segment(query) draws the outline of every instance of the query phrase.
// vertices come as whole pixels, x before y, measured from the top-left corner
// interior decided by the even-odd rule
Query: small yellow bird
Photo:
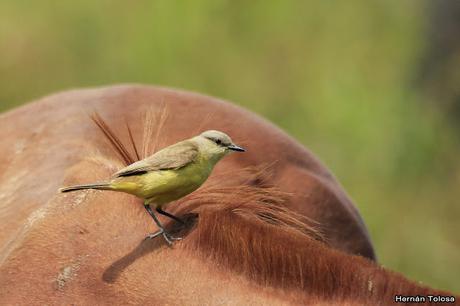
[[[244,152],[244,149],[234,144],[229,136],[222,132],[210,129],[195,137],[177,143],[167,147],[144,159],[134,163],[116,172],[110,181],[91,184],[72,186],[60,189],[61,193],[85,189],[93,189],[117,191],[128,193],[144,199],[144,207],[161,230],[146,237],[151,239],[161,234],[170,246],[173,240],[181,239],[173,237],[167,232],[154,213],[151,206],[159,213],[184,224],[181,219],[169,213],[165,212],[162,208],[165,204],[183,197],[199,188],[207,179],[217,162],[223,157],[233,151]]]

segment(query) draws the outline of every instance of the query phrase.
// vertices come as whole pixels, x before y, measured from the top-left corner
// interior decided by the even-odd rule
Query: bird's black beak
[[[239,152],[243,152],[247,151],[245,149],[234,144],[232,144],[227,147],[230,150]]]

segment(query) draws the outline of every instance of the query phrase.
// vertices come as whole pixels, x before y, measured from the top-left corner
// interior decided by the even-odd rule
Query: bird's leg
[[[145,205],[145,207],[147,211],[153,219],[156,224],[160,229],[160,230],[154,233],[147,235],[146,239],[152,239],[162,234],[166,242],[170,245],[172,245],[172,241],[169,238],[167,233],[165,229],[158,219],[157,218],[150,206],[151,205]]]
[[[180,218],[169,213],[161,209],[161,207],[157,207],[156,210],[158,213],[166,216],[182,224],[185,224],[185,222],[181,219]]]
[[[177,238],[173,237],[168,233],[160,222],[157,218],[150,206],[151,205],[144,205],[147,211],[153,219],[158,227],[160,228],[160,230],[154,233],[149,234],[146,238],[147,239],[152,239],[162,234],[164,238],[167,243],[171,246],[173,240],[179,240],[182,238]]]

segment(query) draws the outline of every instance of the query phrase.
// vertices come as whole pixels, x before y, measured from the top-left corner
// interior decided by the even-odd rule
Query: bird
[[[225,156],[232,152],[245,152],[245,149],[235,144],[227,134],[216,130],[208,130],[197,136],[179,142],[164,148],[150,156],[131,164],[115,173],[108,181],[88,184],[65,187],[60,189],[62,193],[80,190],[90,189],[116,191],[131,194],[143,199],[145,209],[152,218],[159,229],[158,231],[147,235],[146,239],[152,239],[162,234],[165,241],[171,246],[174,240],[180,240],[181,238],[172,236],[158,219],[153,210],[180,223],[184,224],[183,220],[178,217],[163,210],[164,206],[193,192],[201,186],[208,178],[216,164]]]

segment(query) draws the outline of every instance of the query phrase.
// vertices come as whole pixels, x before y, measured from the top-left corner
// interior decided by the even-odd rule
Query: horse
[[[167,88],[138,85],[120,85],[99,88],[72,90],[52,95],[0,115],[0,218],[2,225],[0,236],[0,305],[74,304],[79,305],[109,304],[138,305],[265,305],[332,304],[347,305],[392,304],[397,295],[457,298],[453,294],[425,287],[378,265],[367,229],[354,204],[329,170],[309,151],[278,128],[258,116],[231,103],[203,95]],[[218,165],[204,186],[190,195],[171,204],[167,209],[185,220],[184,225],[165,220],[168,231],[184,238],[169,248],[161,239],[145,240],[145,234],[156,230],[139,199],[121,193],[93,191],[59,194],[58,189],[64,185],[104,180],[119,169],[164,147],[208,129],[222,130],[248,150],[245,154],[231,156]]]

